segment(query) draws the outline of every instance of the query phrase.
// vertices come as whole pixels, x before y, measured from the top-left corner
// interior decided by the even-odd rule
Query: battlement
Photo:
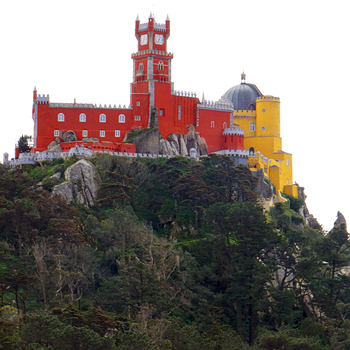
[[[256,115],[256,111],[254,110],[234,110],[233,116],[236,117],[244,118],[248,118],[255,117]]]
[[[154,23],[154,29],[159,32],[163,32],[166,33],[167,29],[165,24]],[[148,31],[149,27],[149,23],[141,23],[143,24],[139,24],[138,31],[138,33],[140,33]]]
[[[49,103],[49,97],[48,93],[47,95],[42,94],[44,95],[39,95],[41,94],[37,95],[36,102],[40,104],[44,104]]]
[[[168,58],[173,58],[173,55],[174,54],[163,51],[157,50],[143,50],[132,54],[131,57],[132,58],[134,58],[144,56],[148,56],[150,55],[164,57],[164,56]]]
[[[208,109],[217,110],[228,111],[232,112],[233,110],[233,105],[229,102],[225,102],[221,100],[217,101],[211,101],[203,100],[202,103],[201,103],[196,106],[200,109]]]
[[[236,127],[232,127],[234,128],[225,128],[223,132],[223,135],[244,135],[244,130]]]
[[[104,106],[95,104],[86,104],[68,103],[50,103],[49,107],[52,108],[76,108],[83,109],[81,108],[88,109],[86,108],[95,109],[115,109],[122,110],[120,109],[127,110],[131,110],[132,108],[130,104],[127,108],[125,104],[123,106],[119,104],[118,108],[114,103],[113,107],[110,103],[107,107],[106,103]]]
[[[274,102],[280,102],[280,98],[278,97],[270,96],[269,95],[265,96],[257,97],[256,101],[257,103],[260,102],[265,102],[269,101]]]
[[[195,92],[188,92],[184,91],[180,90],[182,91],[175,90],[173,93],[173,95],[178,96],[191,97],[196,98],[197,96]]]

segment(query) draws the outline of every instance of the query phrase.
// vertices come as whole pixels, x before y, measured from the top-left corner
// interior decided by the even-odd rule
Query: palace
[[[137,153],[137,145],[126,142],[128,134],[132,129],[139,130],[157,128],[162,138],[166,140],[172,135],[186,135],[191,128],[204,142],[206,151],[199,154],[216,153],[231,156],[244,155],[246,163],[253,172],[262,171],[275,187],[277,194],[281,192],[297,197],[297,185],[293,185],[292,168],[292,155],[282,151],[282,140],[280,134],[280,100],[276,97],[263,95],[255,85],[247,83],[243,72],[240,84],[231,88],[217,102],[201,101],[194,93],[175,91],[171,76],[171,66],[173,55],[167,51],[167,43],[170,33],[170,19],[166,19],[165,24],[157,24],[152,14],[146,23],[141,23],[137,17],[135,25],[135,34],[138,46],[137,52],[131,55],[133,63],[133,73],[129,106],[119,106],[70,103],[52,103],[47,95],[38,95],[35,87],[33,94],[33,108],[32,115],[34,123],[33,153],[46,151],[53,144],[58,143],[61,151],[67,151],[73,147],[82,146],[98,151]],[[72,138],[63,138],[68,133]],[[157,120],[153,120],[155,113]],[[191,153],[188,148],[185,152]]]

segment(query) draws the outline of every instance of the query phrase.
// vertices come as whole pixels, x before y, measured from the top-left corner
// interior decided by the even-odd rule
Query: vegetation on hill
[[[279,203],[266,214],[258,204],[256,181],[247,168],[238,166],[229,157],[211,156],[199,162],[179,157],[168,159],[130,159],[100,155],[92,160],[102,180],[94,208],[69,205],[51,194],[50,176],[67,168],[75,160],[58,160],[38,166],[26,166],[13,170],[0,167],[0,349],[38,349],[193,350],[205,348],[209,350],[274,349],[297,350],[350,349],[350,279],[343,271],[350,263],[350,246],[345,226],[336,227],[328,234],[307,226],[298,211],[305,203],[291,198],[285,203]]]

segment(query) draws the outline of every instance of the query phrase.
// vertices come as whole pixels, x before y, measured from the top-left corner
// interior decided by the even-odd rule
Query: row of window
[[[118,122],[121,123],[125,123],[126,121],[126,117],[124,114],[120,114],[118,117]],[[81,113],[79,116],[79,121],[82,122],[86,122],[87,118],[85,113]],[[104,123],[106,122],[107,118],[105,114],[100,114],[99,117],[99,122]],[[65,120],[65,116],[63,113],[59,113],[58,116],[58,122],[64,122]],[[141,119],[140,116],[135,116],[135,119],[136,121]]]
[[[82,130],[82,137],[88,137],[88,130]],[[59,130],[54,130],[54,137],[59,137],[60,133]],[[120,130],[115,130],[115,137],[120,137],[121,133]],[[105,137],[105,134],[106,136],[105,130],[100,130],[100,137]]]

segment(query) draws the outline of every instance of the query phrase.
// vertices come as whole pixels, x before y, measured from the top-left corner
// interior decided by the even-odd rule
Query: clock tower
[[[139,18],[136,19],[135,26],[135,35],[138,42],[138,51],[132,55],[133,63],[133,81],[131,85],[131,104],[135,111],[141,122],[141,126],[145,128],[149,127],[151,111],[154,106],[160,109],[162,104],[170,97],[172,88],[171,77],[171,62],[173,55],[167,52],[167,40],[170,34],[170,21],[167,17],[165,24],[160,24],[156,23],[151,13],[147,23],[140,24]]]

